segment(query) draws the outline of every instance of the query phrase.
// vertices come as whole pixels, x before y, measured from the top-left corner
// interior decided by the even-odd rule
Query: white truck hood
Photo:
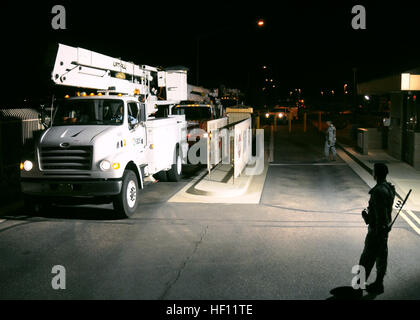
[[[61,143],[68,143],[71,145],[89,145],[93,144],[94,139],[100,136],[106,135],[108,136],[116,134],[121,131],[120,126],[96,126],[59,126],[48,128],[41,138],[40,143],[46,145],[58,145]]]

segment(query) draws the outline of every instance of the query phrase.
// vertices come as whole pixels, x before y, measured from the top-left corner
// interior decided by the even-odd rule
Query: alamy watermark
[[[351,12],[354,16],[351,22],[352,28],[355,30],[366,30],[366,8],[362,5],[354,5]],[[62,5],[54,5],[52,8],[51,13],[55,15],[52,19],[51,24],[52,28],[55,30],[63,29],[62,30],[66,29],[66,8]]]
[[[54,290],[65,290],[66,288],[66,270],[64,266],[60,265],[54,265],[51,271],[52,274],[56,275],[52,278],[51,285]]]
[[[353,289],[357,290],[362,289],[366,289],[366,272],[364,267],[360,265],[354,265],[352,269],[352,274],[356,275],[352,278],[351,284],[353,288]]]
[[[356,15],[352,18],[351,24],[353,29],[356,30],[365,30],[366,28],[366,10],[364,6],[362,5],[355,5],[352,9],[352,14]]]
[[[188,151],[187,157],[184,157],[184,163],[188,162],[193,165],[200,164],[210,164],[215,165],[219,163],[224,164],[232,164],[235,158],[246,162],[246,166],[244,171],[247,176],[263,174],[264,169],[264,129],[256,129],[255,142],[255,157],[252,153],[252,129],[243,130],[239,135],[239,141],[233,141],[237,148],[231,146],[231,139],[235,139],[235,131],[226,129],[218,130],[216,141],[213,141],[206,131],[197,128],[190,131],[188,141],[196,143],[191,145]],[[196,142],[197,137],[201,138]],[[217,153],[215,149],[218,149]]]
[[[66,10],[64,6],[62,5],[56,5],[52,7],[51,13],[56,15],[52,18],[51,25],[54,30],[64,29],[62,30],[66,29]]]

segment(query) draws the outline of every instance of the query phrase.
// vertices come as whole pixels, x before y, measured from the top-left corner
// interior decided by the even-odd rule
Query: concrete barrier
[[[239,176],[245,168],[247,164],[252,153],[252,140],[251,119],[249,119],[242,121],[234,126],[233,131],[234,129],[234,176],[235,178]]]

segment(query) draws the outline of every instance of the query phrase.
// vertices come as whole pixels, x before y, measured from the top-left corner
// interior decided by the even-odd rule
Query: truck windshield
[[[174,114],[181,115],[185,115],[186,120],[211,120],[212,116],[211,112],[211,108],[207,107],[177,107],[175,108],[174,109]]]
[[[71,125],[119,125],[123,123],[124,115],[124,103],[122,100],[102,99],[80,99],[75,100],[65,100],[60,102],[54,106],[54,113],[52,125],[54,126]]]

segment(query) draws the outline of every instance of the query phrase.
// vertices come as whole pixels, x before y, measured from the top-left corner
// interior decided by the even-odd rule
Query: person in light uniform
[[[336,156],[337,158],[335,145],[336,141],[336,129],[332,123],[329,119],[326,123],[327,123],[327,129],[325,133],[325,141],[324,152],[325,160],[329,162],[329,156],[331,150],[333,157],[333,161],[336,161]]]

